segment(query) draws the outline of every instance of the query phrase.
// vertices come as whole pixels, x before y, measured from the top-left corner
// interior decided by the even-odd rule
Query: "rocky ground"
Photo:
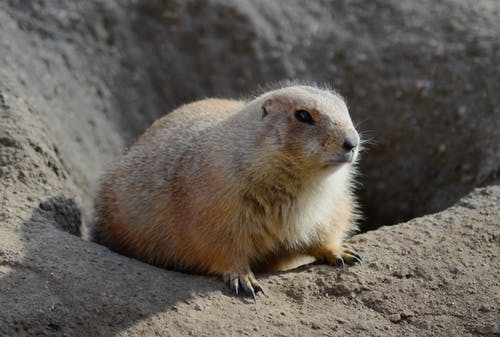
[[[317,2],[286,1],[278,5],[264,0],[242,1],[18,1],[0,0],[0,336],[213,336],[236,335],[265,336],[321,335],[394,336],[499,336],[500,150],[500,5],[495,1],[446,0],[442,2],[397,0]],[[166,271],[116,254],[82,238],[92,217],[92,199],[100,173],[152,120],[181,103],[207,96],[236,97],[247,94],[262,84],[292,78],[333,84],[349,101],[353,118],[372,142],[362,157],[360,193],[367,218],[364,228],[413,220],[354,236],[354,244],[368,260],[365,265],[342,270],[326,266],[312,266],[280,274],[258,275],[268,294],[254,302],[232,296],[219,280],[209,277]]]

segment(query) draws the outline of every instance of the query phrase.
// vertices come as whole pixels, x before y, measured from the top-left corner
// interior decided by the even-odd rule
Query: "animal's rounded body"
[[[331,91],[305,86],[291,86],[268,92],[250,101],[207,99],[182,106],[155,122],[123,156],[102,177],[96,205],[98,221],[93,231],[93,239],[117,251],[152,264],[183,270],[224,276],[233,288],[240,286],[250,293],[260,289],[251,270],[277,268],[282,261],[300,255],[307,255],[333,264],[343,260],[350,263],[361,259],[356,253],[345,248],[343,243],[356,221],[356,206],[352,193],[352,178],[359,145],[359,139],[342,98]]]

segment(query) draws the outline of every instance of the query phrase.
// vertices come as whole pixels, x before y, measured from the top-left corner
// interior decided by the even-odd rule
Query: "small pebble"
[[[400,321],[401,321],[401,315],[399,314],[393,314],[388,317],[389,321],[393,322],[391,323],[396,323]]]
[[[317,330],[321,329],[321,328],[318,324],[314,323],[312,323],[311,326],[312,329]]]

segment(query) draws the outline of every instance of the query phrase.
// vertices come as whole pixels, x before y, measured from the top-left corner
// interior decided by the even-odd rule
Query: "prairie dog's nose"
[[[349,129],[346,133],[343,144],[342,146],[344,150],[348,151],[352,150],[358,146],[360,142],[360,138],[358,134],[354,129]]]

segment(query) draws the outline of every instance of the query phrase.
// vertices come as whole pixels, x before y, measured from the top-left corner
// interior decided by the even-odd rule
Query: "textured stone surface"
[[[396,222],[445,208],[474,188],[497,179],[500,165],[500,99],[497,94],[500,90],[500,5],[495,0],[481,0],[472,4],[467,0],[423,1],[376,0],[368,4],[359,1],[315,2],[289,1],[274,4],[267,1],[146,1],[45,1],[29,2],[7,1],[1,7],[1,67],[2,83],[39,110],[42,120],[50,127],[52,136],[60,145],[61,153],[83,193],[86,214],[97,177],[105,164],[157,117],[182,103],[207,96],[239,97],[264,84],[285,79],[307,80],[334,85],[350,103],[353,118],[370,143],[361,163],[362,179],[361,195],[368,219],[366,227]]]
[[[261,84],[288,78],[331,83],[349,100],[353,117],[373,142],[362,159],[363,197],[371,224],[386,224],[446,208],[475,187],[498,179],[500,133],[499,4],[495,1],[444,0],[438,3],[431,1],[320,1],[316,2],[222,1],[2,1],[0,7],[0,335],[108,336],[168,335],[360,335],[401,336],[498,335],[500,191],[498,185],[479,189],[447,210],[392,227],[385,227],[353,238],[369,263],[345,272],[322,265],[276,275],[259,275],[269,294],[253,304],[231,296],[218,279],[166,271],[124,257],[69,233],[84,233],[91,216],[92,195],[100,173],[152,120],[181,103],[207,96],[241,96]]]

